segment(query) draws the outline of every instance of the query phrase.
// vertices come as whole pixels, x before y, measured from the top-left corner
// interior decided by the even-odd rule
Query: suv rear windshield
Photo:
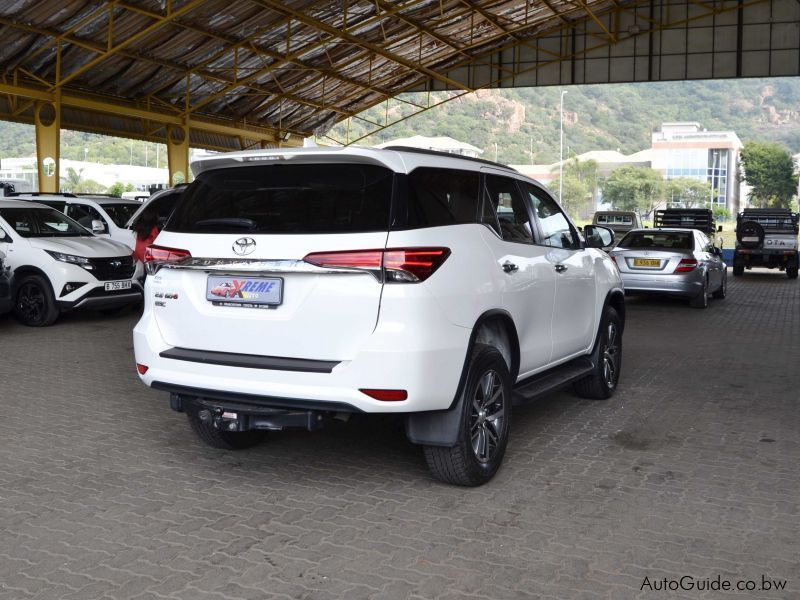
[[[618,247],[627,248],[650,248],[667,250],[672,249],[690,250],[693,249],[693,236],[691,232],[671,232],[656,231],[652,232],[633,232],[628,234],[619,242]]]
[[[167,224],[166,230],[187,233],[225,233],[300,234],[353,233],[375,231],[388,231],[394,175],[391,170],[379,166],[356,164],[271,164],[266,165],[224,168],[203,173],[187,188]]]

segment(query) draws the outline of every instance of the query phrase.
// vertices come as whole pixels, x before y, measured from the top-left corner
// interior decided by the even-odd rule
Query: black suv
[[[789,279],[798,278],[798,213],[793,213],[788,209],[767,209],[753,208],[744,210],[737,215],[736,244],[733,267],[733,276],[742,276],[745,269],[754,267],[777,268],[786,272]]]

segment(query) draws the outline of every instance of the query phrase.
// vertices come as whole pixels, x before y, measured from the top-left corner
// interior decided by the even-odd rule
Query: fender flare
[[[509,369],[514,382],[519,369],[519,342],[513,320],[507,311],[499,309],[492,309],[482,314],[477,320],[473,328],[466,351],[463,368],[454,397],[449,408],[444,410],[428,411],[407,414],[405,422],[405,429],[408,440],[415,444],[452,447],[457,444],[461,423],[461,414],[463,407],[463,392],[469,373],[470,360],[475,346],[478,333],[484,323],[490,319],[499,317],[510,324],[509,332],[510,342],[517,350],[512,355],[512,362]]]
[[[12,273],[14,280],[14,285],[12,293],[16,298],[17,289],[19,282],[25,277],[29,275],[37,275],[43,278],[47,283],[52,291],[54,292],[50,279],[46,273],[41,269],[32,265],[23,265],[14,269]]]

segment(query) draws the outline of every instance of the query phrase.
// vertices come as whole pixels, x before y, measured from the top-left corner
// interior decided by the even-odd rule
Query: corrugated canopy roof
[[[602,25],[601,16],[628,2],[609,0],[326,0],[138,0],[116,1],[78,0],[10,0],[0,3],[0,63],[3,79],[0,92],[0,117],[30,121],[32,113],[31,101],[61,96],[63,103],[62,127],[143,138],[162,138],[169,123],[189,122],[192,145],[213,148],[236,148],[291,134],[302,136],[326,131],[336,122],[405,91],[425,89],[469,89],[455,74],[460,66],[489,65],[499,49],[532,43],[536,38],[559,28]],[[18,91],[34,90],[26,96]]]

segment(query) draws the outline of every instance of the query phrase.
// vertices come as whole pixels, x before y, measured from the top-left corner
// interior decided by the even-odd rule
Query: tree
[[[791,155],[779,144],[768,142],[758,142],[750,141],[745,144],[741,154],[741,159],[744,171],[744,180],[752,189],[749,196],[752,203],[761,207],[786,208],[790,207],[792,199],[797,192],[798,178],[794,171],[794,165]]]
[[[597,177],[598,165],[594,160],[580,161],[575,158],[564,163],[563,170],[564,179],[562,192],[563,196],[559,201],[569,215],[575,217],[593,213],[595,203],[594,200],[597,189]],[[549,184],[552,190],[559,189],[559,179],[557,178]],[[557,172],[557,168],[552,171]]]
[[[623,166],[615,170],[603,183],[603,195],[604,201],[610,203],[616,210],[637,211],[641,214],[648,215],[663,200],[664,182],[660,173],[653,169],[646,167]]]
[[[670,202],[685,208],[703,207],[708,206],[712,199],[713,191],[711,182],[699,180],[700,179],[683,177],[669,180],[666,183],[666,195]]]
[[[125,186],[121,182],[117,181],[108,188],[107,192],[112,195],[116,197],[121,197],[123,192],[125,191]]]
[[[83,170],[77,171],[72,167],[68,167],[66,171],[66,177],[61,177],[61,190],[67,192],[77,192],[83,183],[82,174]]]
[[[61,190],[65,192],[78,193],[103,193],[107,189],[103,185],[93,180],[87,179],[83,179],[82,174],[83,170],[77,171],[73,167],[68,167],[66,177],[61,177]]]

